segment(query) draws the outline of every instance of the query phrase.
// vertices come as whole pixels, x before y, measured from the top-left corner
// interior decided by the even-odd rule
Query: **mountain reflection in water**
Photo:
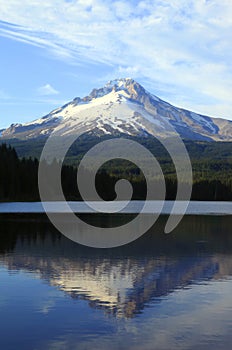
[[[113,315],[118,318],[132,318],[141,313],[145,308],[160,302],[161,298],[179,289],[190,288],[192,284],[201,283],[210,280],[218,280],[232,275],[232,261],[231,257],[232,245],[231,225],[232,221],[231,217],[210,217],[192,216],[186,217],[175,231],[167,236],[162,231],[167,218],[162,216],[153,228],[145,235],[136,241],[128,245],[112,249],[93,249],[76,244],[58,233],[46,219],[43,215],[19,217],[6,216],[1,218],[0,238],[0,264],[9,270],[35,273],[38,277],[67,294],[72,298],[86,300],[91,308],[102,309],[106,314]],[[121,220],[115,216],[115,220]]]

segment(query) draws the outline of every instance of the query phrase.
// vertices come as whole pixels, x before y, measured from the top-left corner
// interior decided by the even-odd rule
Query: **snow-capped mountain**
[[[175,107],[145,90],[139,83],[129,78],[119,79],[108,82],[103,88],[95,89],[87,96],[83,98],[77,97],[72,101],[59,108],[54,110],[47,115],[34,121],[24,124],[13,124],[8,128],[1,131],[0,138],[5,139],[10,139],[14,138],[26,140],[40,137],[47,137],[51,132],[57,128],[64,135],[76,133],[80,128],[83,133],[88,133],[96,135],[117,135],[121,134],[146,136],[150,134],[155,136],[164,137],[168,137],[173,135],[175,130],[183,139],[201,140],[232,141],[232,121],[200,115],[190,111]]]

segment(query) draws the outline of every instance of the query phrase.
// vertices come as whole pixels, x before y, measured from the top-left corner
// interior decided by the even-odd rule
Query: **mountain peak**
[[[117,91],[124,90],[129,93],[133,90],[135,90],[141,93],[145,93],[146,91],[140,84],[133,79],[131,78],[119,78],[121,79],[117,79],[109,81],[105,86],[106,89],[111,89]]]
[[[130,86],[128,85],[132,85],[136,83],[138,84],[134,79],[130,78],[119,78],[117,79],[111,80],[106,83],[105,85],[106,89],[107,87],[110,88],[116,87],[120,88],[121,87],[125,87],[123,88]]]
[[[87,102],[95,98],[98,98],[108,94],[112,92],[118,92],[123,91],[127,94],[129,98],[136,100],[139,100],[139,97],[146,94],[151,96],[140,84],[133,79],[131,78],[118,78],[120,79],[116,79],[108,81],[102,88],[97,88],[93,89],[89,95],[85,97],[84,97],[82,101],[86,101]]]

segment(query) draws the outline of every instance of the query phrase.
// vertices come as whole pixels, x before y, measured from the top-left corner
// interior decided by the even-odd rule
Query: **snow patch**
[[[213,123],[212,122],[207,120],[207,118],[193,112],[190,112],[191,117],[205,128],[206,127],[214,134],[215,134],[217,130],[216,129]]]

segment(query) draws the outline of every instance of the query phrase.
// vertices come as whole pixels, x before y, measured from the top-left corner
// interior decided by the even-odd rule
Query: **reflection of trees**
[[[163,217],[155,228],[146,235],[129,245],[109,250],[99,250],[80,246],[59,235],[46,220],[41,220],[41,217],[30,221],[25,215],[24,220],[14,221],[2,221],[1,230],[0,261],[10,269],[32,271],[39,274],[40,278],[57,287],[72,297],[87,300],[90,306],[96,308],[101,308],[106,312],[119,317],[131,317],[140,312],[147,306],[179,288],[185,288],[196,282],[213,278],[222,278],[226,275],[232,275],[232,260],[226,252],[230,253],[232,248],[232,241],[230,231],[230,224],[232,219],[228,217],[217,221],[200,217],[186,217],[174,235],[162,235],[162,228],[165,221]],[[222,222],[224,226],[223,231],[218,230]]]

